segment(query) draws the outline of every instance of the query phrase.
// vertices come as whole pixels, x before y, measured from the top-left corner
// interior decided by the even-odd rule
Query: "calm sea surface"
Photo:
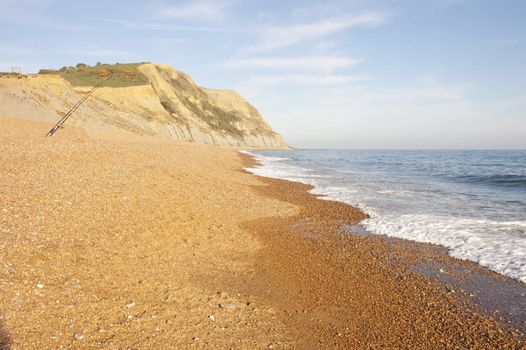
[[[341,201],[359,207],[372,217],[362,223],[369,232],[442,245],[448,248],[451,255],[459,258],[468,259],[526,283],[526,151],[411,151],[345,150],[294,150],[290,151],[251,151],[262,162],[262,166],[250,170],[259,175],[308,183],[314,186],[313,193],[326,195],[328,199]]]

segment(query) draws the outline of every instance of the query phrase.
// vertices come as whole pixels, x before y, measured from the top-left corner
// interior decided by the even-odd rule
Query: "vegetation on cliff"
[[[123,64],[119,63],[113,64],[107,64],[97,63],[94,67],[83,63],[79,63],[75,67],[71,66],[67,67],[65,66],[57,70],[51,69],[41,69],[38,74],[58,74],[74,86],[94,86],[103,78],[110,76],[108,80],[104,83],[106,87],[124,87],[142,85],[148,84],[148,80],[144,76],[137,68],[144,63],[133,63]]]
[[[254,107],[239,94],[231,90],[208,89],[197,85],[189,75],[174,69],[170,65],[149,63],[109,64],[98,63],[94,67],[79,62],[75,67],[64,67],[60,69],[44,69],[37,74],[23,75],[24,79],[17,79],[12,75],[0,78],[0,114],[43,120],[56,121],[81,99],[89,90],[103,79],[108,78],[102,87],[94,93],[78,108],[70,120],[89,130],[118,129],[137,134],[173,138],[183,141],[227,146],[250,147],[281,148],[287,147],[279,134],[275,133]]]

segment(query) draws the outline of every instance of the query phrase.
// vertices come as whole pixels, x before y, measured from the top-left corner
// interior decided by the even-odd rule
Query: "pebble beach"
[[[134,137],[122,134],[93,134],[76,127],[66,127],[51,138],[44,138],[52,123],[2,117],[0,124],[0,295],[1,349],[419,349],[525,349],[521,320],[512,323],[481,307],[482,302],[473,291],[448,287],[438,279],[418,272],[415,266],[438,266],[439,275],[464,270],[502,284],[513,283],[519,290],[523,285],[466,261],[449,257],[440,246],[354,234],[341,229],[347,225],[357,225],[366,215],[348,204],[319,199],[308,193],[309,185],[255,176],[243,170],[256,164],[252,158],[233,149],[185,143],[151,137]]]

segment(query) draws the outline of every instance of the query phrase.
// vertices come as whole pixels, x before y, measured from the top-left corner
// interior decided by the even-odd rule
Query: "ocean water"
[[[495,271],[526,283],[526,151],[465,151],[341,150],[293,150],[289,151],[250,151],[263,165],[249,170],[258,175],[301,182],[313,185],[312,193],[324,195],[326,199],[341,201],[360,208],[371,216],[361,224],[371,233],[442,245],[449,249],[449,254],[458,258],[472,260]]]

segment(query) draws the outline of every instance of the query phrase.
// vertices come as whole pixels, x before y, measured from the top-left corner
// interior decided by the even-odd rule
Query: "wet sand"
[[[441,274],[451,274],[459,269],[499,286],[513,286],[512,290],[504,288],[489,297],[510,298],[509,303],[522,306],[526,290],[524,284],[492,272],[473,263],[449,257],[443,247],[380,236],[349,233],[345,226],[354,225],[366,217],[358,210],[343,203],[318,199],[307,193],[311,186],[287,181],[261,178],[267,185],[255,188],[263,195],[298,205],[301,209],[296,216],[278,219],[274,217],[253,221],[248,225],[265,243],[258,260],[261,271],[265,271],[270,299],[278,303],[292,329],[301,330],[302,348],[334,348],[400,348],[409,349],[474,348],[478,349],[523,348],[524,335],[517,328],[523,328],[526,319],[524,312],[510,325],[508,316],[501,320],[492,310],[483,308],[486,295],[461,288],[455,290],[450,285],[415,271],[415,266],[438,264],[443,267]],[[253,160],[245,159],[246,166],[254,166]]]
[[[424,275],[415,266],[437,265],[446,273],[453,273],[458,266],[498,281],[510,280],[470,263],[448,257],[441,247],[345,232],[344,225],[356,225],[365,214],[343,203],[320,200],[307,193],[307,185],[258,177],[241,170],[253,160],[232,150],[146,138],[88,135],[81,129],[65,128],[51,140],[42,138],[50,124],[1,118],[0,163],[0,318],[4,347],[14,349],[102,348],[249,349],[268,348],[439,349],[443,348],[524,349],[522,334],[481,310],[468,291],[454,290],[438,279]]]

